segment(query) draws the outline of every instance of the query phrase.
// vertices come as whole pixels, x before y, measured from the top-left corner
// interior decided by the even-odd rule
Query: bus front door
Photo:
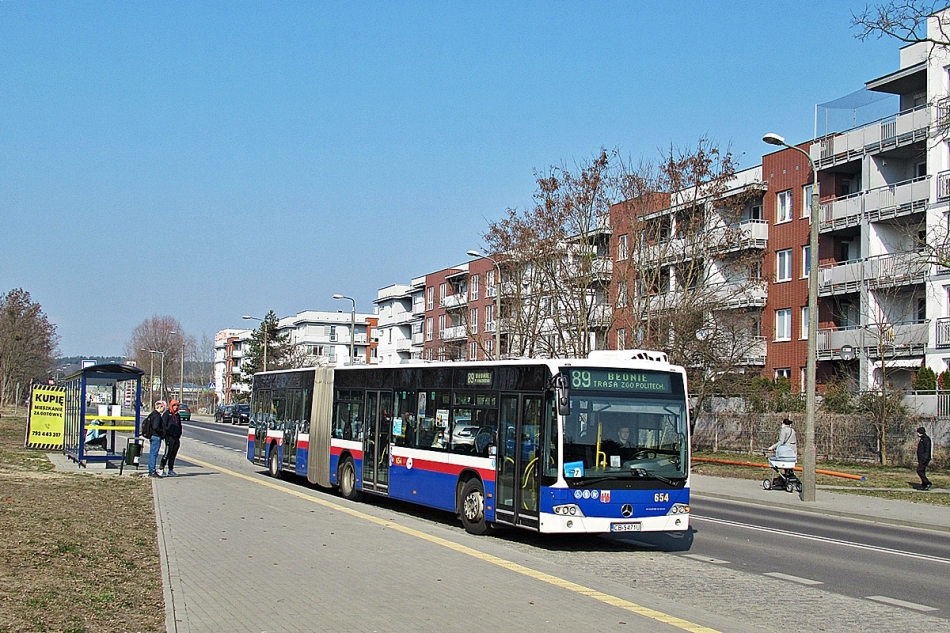
[[[500,522],[539,528],[539,465],[542,400],[541,396],[517,395],[501,395],[500,406],[496,491],[496,517]]]
[[[388,493],[389,475],[389,447],[392,418],[392,392],[366,391],[366,400],[362,466],[363,474],[362,486],[364,490],[371,490],[382,493]]]

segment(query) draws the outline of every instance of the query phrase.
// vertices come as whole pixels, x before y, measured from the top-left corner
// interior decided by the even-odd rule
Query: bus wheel
[[[352,501],[359,501],[362,497],[362,492],[356,489],[356,474],[354,464],[351,458],[346,458],[339,467],[338,478],[340,494],[345,498]]]
[[[461,518],[463,526],[467,532],[476,535],[483,535],[490,531],[490,527],[485,518],[485,497],[482,483],[477,479],[471,479],[464,485],[461,495]]]
[[[278,455],[278,451],[276,446],[270,451],[270,457],[268,463],[268,471],[271,476],[275,478],[279,478],[281,474],[281,470]]]

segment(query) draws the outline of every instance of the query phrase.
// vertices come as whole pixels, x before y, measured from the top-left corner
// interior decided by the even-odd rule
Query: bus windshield
[[[569,484],[582,484],[612,479],[661,481],[671,485],[681,484],[687,478],[688,464],[688,419],[685,401],[672,399],[637,397],[622,397],[586,393],[582,395],[572,394],[570,398],[570,415],[565,418],[563,433],[564,441],[564,476]]]

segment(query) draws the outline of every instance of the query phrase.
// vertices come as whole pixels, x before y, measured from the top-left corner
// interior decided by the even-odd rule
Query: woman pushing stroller
[[[775,456],[768,459],[769,464],[776,473],[775,478],[763,480],[763,488],[768,489],[785,489],[786,491],[801,490],[801,482],[795,474],[794,469],[797,458],[797,439],[795,431],[792,427],[792,419],[784,418],[778,441],[767,448],[766,452],[775,450]]]

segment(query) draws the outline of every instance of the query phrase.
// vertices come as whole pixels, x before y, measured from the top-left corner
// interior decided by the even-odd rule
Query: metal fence
[[[691,446],[696,451],[731,452],[743,454],[757,454],[776,441],[783,418],[790,417],[797,434],[800,455],[804,438],[804,414],[750,414],[730,412],[702,413],[695,420]],[[844,415],[818,412],[815,423],[817,455],[819,460],[879,463],[881,449],[873,422],[865,415]],[[948,445],[950,438],[950,423],[946,419],[912,417],[889,423],[886,436],[887,460],[890,465],[909,466],[916,463],[917,427],[924,426],[934,441],[934,467],[942,469],[950,464]]]

